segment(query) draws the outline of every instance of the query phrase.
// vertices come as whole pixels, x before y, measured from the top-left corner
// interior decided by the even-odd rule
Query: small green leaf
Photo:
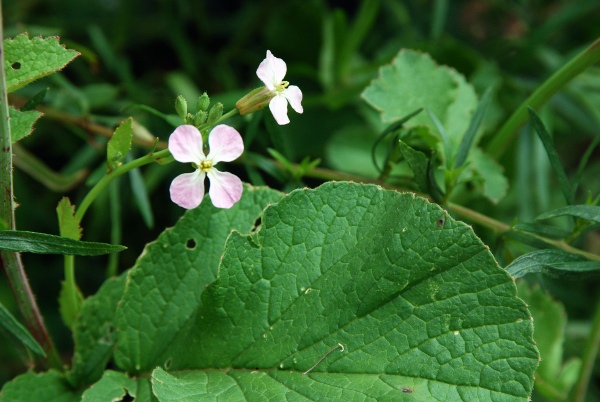
[[[5,383],[0,393],[0,402],[40,402],[44,401],[69,402],[79,402],[81,399],[81,391],[72,389],[69,384],[61,374],[53,369],[39,374],[30,371],[15,378],[12,381]]]
[[[467,83],[464,77],[453,69],[446,66],[438,66],[430,56],[416,51],[404,49],[400,51],[395,59],[388,65],[382,67],[378,77],[363,91],[362,96],[369,104],[382,113],[381,120],[385,123],[392,122],[419,108],[426,108],[438,118],[447,135],[448,146],[449,150],[444,153],[444,160],[454,160],[457,151],[467,129],[473,112],[477,106],[477,98],[473,87]],[[420,126],[425,126],[440,134],[431,120],[425,113],[413,118],[405,126],[409,128]]]
[[[16,109],[11,106],[9,109],[10,119],[11,135],[11,139],[13,143],[14,143],[29,135],[33,132],[33,126],[38,119],[43,115],[42,113],[34,110],[28,111],[20,111]]]
[[[60,236],[63,237],[75,240],[81,239],[82,233],[82,229],[80,225],[80,221],[75,217],[75,208],[67,197],[63,197],[59,203],[56,209],[58,217],[59,229]]]
[[[571,216],[581,218],[593,222],[600,223],[600,206],[590,205],[572,205],[553,210],[542,214],[537,217],[536,220],[543,220],[563,216]]]
[[[505,268],[514,278],[520,278],[530,273],[541,273],[550,277],[556,278],[575,279],[580,279],[600,276],[600,262],[596,261],[589,261],[581,256],[554,249],[549,249],[545,250],[539,250],[520,256]]]
[[[534,128],[542,142],[546,150],[546,152],[562,189],[562,191],[568,204],[572,205],[574,202],[574,195],[566,173],[557,151],[554,145],[552,138],[548,132],[540,119],[532,108],[528,107],[530,118]]]
[[[125,289],[126,272],[118,277],[108,279],[102,286],[95,295],[85,299],[81,307],[79,316],[73,326],[73,337],[75,349],[70,370],[67,374],[67,378],[74,387],[78,387],[91,384],[99,380],[108,362],[112,356],[117,337],[115,327],[115,319],[117,304],[121,298]]]
[[[29,38],[27,34],[21,34],[13,39],[8,39],[4,40],[5,57],[4,66],[6,77],[6,84],[8,92],[12,92],[26,85],[35,80],[60,70],[76,57],[80,54],[74,50],[66,49],[64,45],[59,44],[59,37],[53,37],[44,38],[40,37]]]
[[[84,297],[79,288],[75,286],[74,288],[65,281],[61,281],[61,289],[59,295],[59,312],[64,323],[68,328],[72,328],[78,314],[79,314]]]
[[[107,147],[107,161],[109,170],[113,170],[121,164],[120,162],[127,154],[131,148],[133,133],[132,123],[133,119],[130,117],[122,122],[117,128],[108,142]]]
[[[86,390],[82,396],[81,402],[122,402],[126,396],[135,397],[137,388],[137,383],[136,379],[129,378],[125,373],[107,370],[99,381]]]
[[[0,324],[20,341],[24,345],[37,354],[45,357],[46,355],[43,349],[27,329],[19,323],[13,315],[0,303]]]
[[[93,242],[88,242],[80,241],[58,236],[35,232],[10,230],[0,231],[0,249],[3,250],[19,252],[28,252],[42,254],[57,254],[70,255],[93,256],[122,251],[126,249],[124,246]]]

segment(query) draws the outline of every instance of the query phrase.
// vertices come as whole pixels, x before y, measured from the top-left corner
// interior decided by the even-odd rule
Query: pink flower
[[[296,86],[289,86],[289,81],[282,81],[287,71],[286,63],[281,59],[276,57],[267,49],[266,59],[262,61],[257,70],[257,75],[264,85],[276,95],[270,100],[269,107],[277,123],[281,125],[288,124],[290,121],[287,114],[287,108],[288,102],[296,112],[303,113],[303,108],[301,104],[302,98],[302,91]]]
[[[240,134],[232,127],[225,125],[217,125],[211,132],[208,139],[210,150],[207,156],[204,152],[202,136],[198,129],[191,125],[180,125],[169,137],[168,148],[175,160],[185,163],[191,162],[196,169],[194,173],[187,173],[177,176],[172,182],[170,188],[170,195],[173,202],[186,209],[192,209],[200,205],[205,193],[204,180],[207,175],[210,182],[209,194],[214,207],[225,208],[231,208],[241,197],[243,189],[242,181],[235,175],[225,172],[221,172],[214,167],[218,162],[229,162],[235,160],[243,153],[244,147]]]

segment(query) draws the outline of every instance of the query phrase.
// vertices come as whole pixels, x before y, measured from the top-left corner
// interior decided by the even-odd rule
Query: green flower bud
[[[194,126],[198,127],[203,124],[206,120],[207,116],[208,115],[206,111],[199,110],[194,116],[193,120]]]
[[[197,102],[197,107],[198,111],[202,111],[206,112],[207,111],[210,104],[210,99],[206,92],[204,92],[199,98]]]
[[[185,99],[182,95],[178,95],[175,101],[175,109],[178,115],[181,119],[185,121],[186,120],[187,110],[187,103]]]
[[[275,92],[268,89],[267,87],[263,86],[252,91],[247,94],[239,100],[236,104],[237,109],[241,115],[249,114],[261,109],[268,105],[272,98],[276,96]]]
[[[223,113],[223,107],[222,103],[218,102],[210,109],[208,117],[208,124],[212,126],[216,124],[216,123],[221,117]]]

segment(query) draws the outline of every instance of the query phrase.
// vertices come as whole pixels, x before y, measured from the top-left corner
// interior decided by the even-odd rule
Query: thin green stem
[[[600,345],[600,298],[598,298],[596,306],[594,318],[592,324],[592,329],[584,348],[582,359],[582,366],[576,383],[571,392],[570,397],[570,402],[583,402],[586,396],[587,390],[594,366]]]
[[[1,251],[0,256],[2,263],[2,267],[26,326],[31,333],[45,351],[47,358],[47,364],[51,367],[62,370],[63,365],[44,324],[43,319],[30,286],[19,253]],[[15,230],[16,226],[14,216],[13,180],[12,141],[10,128],[5,71],[3,39],[2,5],[0,0],[0,226],[6,229]]]
[[[224,113],[219,120],[215,123],[215,125],[239,113],[239,109],[235,108],[225,114]]]
[[[157,152],[148,154],[118,167],[103,177],[90,191],[84,198],[77,209],[75,217],[80,221],[91,204],[107,185],[114,179],[131,170],[145,165],[170,156],[170,151],[167,149]]]
[[[516,109],[510,117],[500,129],[487,147],[487,152],[491,155],[498,159],[502,156],[517,134],[520,127],[525,123],[528,118],[527,108],[530,107],[536,109],[548,101],[554,95],[573,79],[586,69],[600,60],[600,39],[598,39],[585,50],[565,65],[549,78],[530,96]]]

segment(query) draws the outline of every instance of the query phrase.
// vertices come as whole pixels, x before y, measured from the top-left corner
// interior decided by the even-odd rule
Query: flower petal
[[[288,100],[283,96],[276,96],[269,102],[269,107],[274,117],[278,124],[283,125],[288,124],[290,121],[287,115],[287,108]]]
[[[210,181],[209,195],[214,206],[220,208],[231,208],[236,202],[240,200],[243,190],[243,185],[241,180],[236,176],[227,172],[221,172],[214,168],[207,173]]]
[[[191,125],[181,125],[175,129],[173,133],[170,135],[168,143],[168,148],[176,161],[183,162],[191,162],[199,164],[200,161],[205,160],[205,156],[203,152],[203,144],[202,137],[198,129]]]
[[[298,113],[303,113],[303,108],[301,104],[302,98],[302,93],[299,87],[291,85],[283,93],[285,97],[289,102],[293,109]]]
[[[260,64],[256,72],[258,77],[265,85],[270,90],[274,90],[276,86],[280,84],[283,80],[287,71],[286,63],[281,59],[276,57],[267,49],[267,56]]]
[[[244,145],[241,136],[237,130],[227,125],[222,124],[216,126],[211,132],[208,139],[210,150],[207,159],[212,161],[215,164],[221,161],[225,162],[229,162],[234,160],[241,156],[244,150]]]
[[[170,195],[172,201],[183,208],[190,209],[196,208],[202,201],[205,192],[204,183],[205,173],[198,170],[194,171],[196,172],[183,174],[176,177],[172,182],[170,188]]]

